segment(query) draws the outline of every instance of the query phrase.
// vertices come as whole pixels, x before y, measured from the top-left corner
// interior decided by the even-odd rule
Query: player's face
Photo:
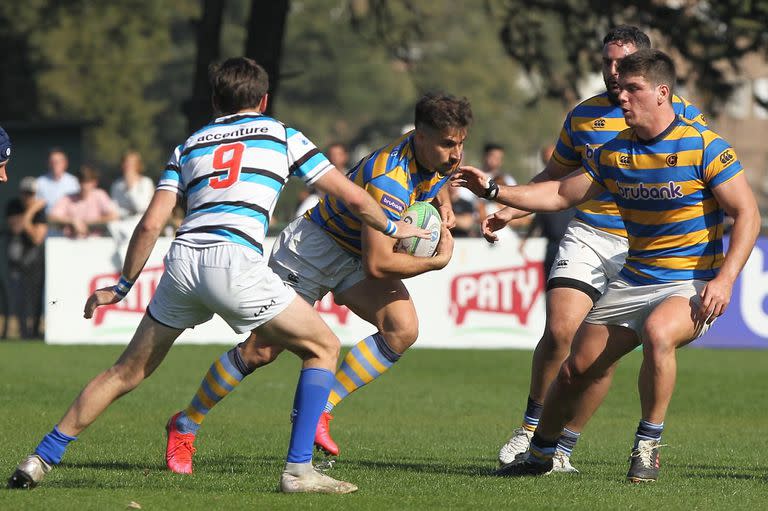
[[[623,58],[637,51],[637,49],[633,43],[626,43],[619,41],[612,41],[605,45],[602,52],[602,72],[606,89],[610,98],[614,103],[618,102],[618,95],[620,91],[618,80],[618,74],[617,70],[618,64]]]
[[[0,182],[6,182],[7,180],[6,168],[7,166],[7,161],[3,161],[5,162],[0,163]]]
[[[424,167],[443,176],[452,173],[461,162],[464,144],[467,134],[467,128],[447,128],[439,131],[428,126],[420,126],[416,131],[416,145],[415,149],[417,161]]]
[[[661,86],[655,86],[643,77],[634,75],[625,76],[621,77],[619,81],[620,91],[618,98],[627,125],[634,128],[652,127],[654,124],[654,118],[658,109]]]

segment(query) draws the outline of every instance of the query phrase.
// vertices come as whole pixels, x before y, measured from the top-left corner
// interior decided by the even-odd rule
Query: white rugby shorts
[[[272,319],[288,307],[296,295],[268,266],[264,257],[253,249],[237,244],[219,244],[203,248],[193,247],[179,243],[173,243],[165,259],[165,270],[147,310],[148,314],[159,323],[178,329],[190,328],[209,320],[215,313],[226,321],[236,333],[248,332]]]
[[[669,297],[678,296],[689,299],[692,307],[698,308],[701,304],[700,293],[708,281],[696,280],[647,285],[633,284],[620,277],[610,282],[607,290],[584,320],[588,323],[620,326],[632,329],[642,341],[642,332],[644,323],[653,310]],[[698,327],[694,339],[704,335],[711,325],[704,323]]]
[[[570,223],[561,241],[547,281],[547,290],[561,287],[572,288],[585,292],[595,303],[606,290],[610,281],[617,277],[624,264],[628,248],[628,242],[626,238],[605,232],[574,219]]]
[[[273,247],[268,265],[286,284],[290,286],[309,303],[313,304],[330,291],[341,293],[366,278],[361,258],[345,250],[320,227],[310,220],[300,217],[291,222],[280,234]]]

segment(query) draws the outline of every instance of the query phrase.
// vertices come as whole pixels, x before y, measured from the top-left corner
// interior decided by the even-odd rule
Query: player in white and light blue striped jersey
[[[187,207],[186,215],[178,231],[175,242],[195,247],[226,243],[238,243],[263,253],[262,245],[280,192],[290,176],[296,176],[310,186],[333,166],[302,133],[258,112],[222,116],[189,137],[185,143],[177,147],[160,178],[157,189],[175,192],[186,199]]]
[[[392,237],[429,236],[429,232],[401,222],[389,221],[375,200],[331,165],[302,134],[262,114],[267,104],[268,79],[265,71],[249,58],[229,59],[212,71],[213,107],[226,114],[193,135],[175,150],[148,208],[133,235],[117,286],[96,290],[87,301],[83,316],[90,318],[98,306],[116,303],[126,296],[141,271],[180,197],[187,199],[187,214],[165,260],[165,271],[133,339],[115,365],[91,381],[55,427],[19,465],[7,484],[12,488],[33,488],[62,458],[68,445],[117,398],[132,390],[159,365],[180,333],[219,314],[237,333],[256,332],[264,345],[296,352],[304,361],[296,392],[293,429],[280,487],[285,492],[350,493],[358,488],[315,471],[311,462],[315,429],[332,387],[340,343],[318,314],[268,267],[261,248],[275,203],[289,175],[295,175],[333,197],[343,196],[348,204],[370,226]],[[173,420],[168,422],[167,466],[177,472],[192,472],[190,436],[178,431]],[[244,364],[235,348],[214,363],[220,384],[233,386],[239,383],[237,368]]]

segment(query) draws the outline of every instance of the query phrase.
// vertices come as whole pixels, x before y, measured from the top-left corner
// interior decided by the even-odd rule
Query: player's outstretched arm
[[[119,302],[127,293],[139,275],[152,251],[159,236],[168,221],[177,202],[177,194],[164,190],[157,190],[154,195],[151,202],[139,223],[136,227],[130,240],[120,280],[116,286],[103,288],[95,291],[88,299],[84,308],[84,317],[89,320],[98,306],[110,304]]]
[[[515,186],[496,185],[482,170],[469,166],[462,166],[452,180],[451,186],[462,186],[469,189],[479,197],[487,198],[511,207],[532,212],[552,212],[564,210],[591,198],[596,197],[604,188],[591,179],[583,169],[576,170],[562,179],[554,181],[545,181]]]
[[[729,246],[723,263],[716,278],[707,283],[701,294],[702,302],[698,319],[702,321],[712,321],[717,317],[723,314],[729,303],[734,283],[752,251],[760,231],[761,219],[757,203],[743,171],[726,182],[712,188],[712,192],[719,204],[734,221],[730,236]]]
[[[348,208],[352,211],[366,224],[390,237],[397,239],[416,237],[427,239],[431,237],[430,231],[401,221],[393,222],[388,219],[381,207],[364,189],[356,185],[334,167],[315,182],[315,186],[322,192],[344,201]]]

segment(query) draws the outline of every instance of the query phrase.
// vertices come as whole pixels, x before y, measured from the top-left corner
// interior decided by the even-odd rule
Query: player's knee
[[[123,393],[131,391],[139,385],[145,378],[147,376],[143,368],[139,368],[129,364],[121,363],[117,363],[107,371],[107,375],[111,384],[116,386]]]
[[[674,342],[674,337],[668,326],[658,321],[647,321],[642,330],[642,342],[644,355],[648,355],[656,357],[665,355],[674,352],[675,347]]]
[[[565,351],[569,350],[576,332],[578,328],[578,324],[573,324],[569,321],[560,319],[555,317],[548,323],[544,337],[546,343],[550,346],[552,350],[559,351]]]
[[[558,379],[561,384],[569,386],[582,386],[588,377],[588,373],[587,369],[577,364],[575,360],[570,357],[564,361],[558,374]]]

